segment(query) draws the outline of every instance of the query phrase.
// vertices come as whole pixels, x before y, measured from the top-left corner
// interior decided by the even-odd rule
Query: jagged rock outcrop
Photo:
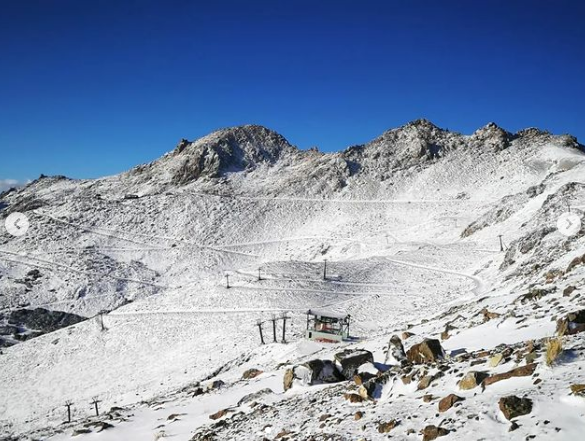
[[[350,380],[358,373],[358,369],[363,365],[367,363],[373,363],[374,359],[372,354],[370,351],[359,349],[355,350],[347,349],[334,355],[335,361],[342,376],[346,379]]]
[[[262,126],[251,125],[219,130],[195,142],[189,143],[185,140],[181,141],[173,153],[174,157],[179,159],[181,166],[174,172],[171,182],[176,185],[183,185],[201,178],[216,178],[227,172],[235,172],[252,169],[261,164],[274,164],[280,157],[283,152],[291,152],[296,150],[283,136]]]
[[[506,419],[511,420],[520,416],[526,415],[531,413],[533,405],[532,400],[528,398],[520,398],[513,395],[511,396],[504,397],[499,400],[499,407]]]
[[[428,363],[432,363],[444,358],[445,354],[439,340],[435,339],[426,339],[422,342],[414,345],[405,353],[408,361],[415,364]]]
[[[570,335],[576,334],[581,332],[585,332],[585,310],[580,310],[568,314],[557,321],[557,326],[556,331],[559,336]]]

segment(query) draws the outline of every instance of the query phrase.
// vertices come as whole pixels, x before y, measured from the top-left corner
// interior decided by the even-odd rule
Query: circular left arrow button
[[[7,232],[13,236],[19,237],[25,235],[29,229],[30,225],[28,217],[24,214],[19,212],[15,212],[10,214],[5,220],[5,225]]]

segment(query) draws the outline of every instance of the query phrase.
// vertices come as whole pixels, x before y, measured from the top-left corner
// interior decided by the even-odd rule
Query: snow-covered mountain
[[[567,238],[556,229],[559,215],[570,209],[581,217],[585,204],[585,148],[574,137],[530,129],[513,134],[491,123],[468,136],[442,129],[425,120],[418,120],[335,154],[300,150],[274,131],[253,125],[222,129],[193,142],[184,140],[162,158],[118,175],[94,180],[42,177],[20,189],[0,194],[1,215],[24,212],[32,225],[24,237],[12,237],[3,229],[0,236],[0,305],[6,346],[0,356],[0,422],[6,436],[65,439],[74,431],[89,439],[104,420],[90,417],[89,402],[97,395],[104,410],[116,407],[99,439],[151,439],[170,435],[180,439],[387,439],[380,425],[395,420],[392,436],[419,440],[419,430],[431,425],[444,428],[452,439],[512,437],[522,439],[533,434],[568,439],[584,427],[585,399],[570,395],[570,385],[584,383],[581,335],[563,337],[568,352],[552,368],[544,365],[540,339],[554,335],[556,320],[582,307],[584,231]],[[376,372],[386,370],[383,395],[350,405],[344,397],[357,387],[350,382],[282,389],[285,370],[311,359],[330,359],[342,349],[365,348],[373,353]],[[537,369],[531,381],[511,379],[487,387],[484,394],[461,390],[456,381],[487,356],[523,350],[527,340],[534,340]],[[335,346],[303,340],[306,309],[323,308],[352,314],[352,333],[362,340]],[[402,339],[407,349],[424,338],[441,338],[446,360],[423,367],[384,367],[386,344],[392,334],[408,330],[415,335]],[[74,314],[89,319],[39,336],[10,316],[16,311],[40,308]],[[511,393],[531,395],[535,404],[532,415],[518,419],[519,428],[508,434],[509,424],[499,412],[497,397]],[[281,313],[288,313],[287,343],[260,345],[256,323]],[[493,374],[528,364],[507,354],[492,368],[487,363],[475,369]],[[436,400],[452,392],[465,399],[446,415],[436,416]],[[74,402],[74,422],[62,426],[67,399]],[[222,379],[223,387],[201,391],[195,383]],[[240,379],[250,367],[263,372],[254,378]],[[331,278],[322,280],[323,259],[327,259]],[[216,422],[208,415],[229,408]],[[419,389],[419,381],[431,375],[427,386]],[[257,395],[237,405],[245,395]],[[506,250],[500,252],[500,235]]]

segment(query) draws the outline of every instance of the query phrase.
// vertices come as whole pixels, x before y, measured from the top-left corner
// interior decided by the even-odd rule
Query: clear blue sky
[[[154,159],[174,147],[180,138],[194,139],[221,127],[257,122],[276,130],[303,149],[316,145],[327,152],[367,141],[386,130],[423,116],[443,127],[469,134],[491,120],[512,131],[533,125],[559,133],[572,133],[585,142],[585,1],[537,1],[381,1],[294,1],[0,0],[0,180],[36,178],[40,174],[61,174],[81,178],[113,174]]]

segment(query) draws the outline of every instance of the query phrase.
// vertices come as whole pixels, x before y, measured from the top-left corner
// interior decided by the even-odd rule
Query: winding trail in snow
[[[78,274],[92,276],[98,278],[98,279],[105,278],[151,286],[164,289],[169,289],[178,288],[174,286],[163,285],[148,281],[123,277],[113,275],[105,273],[100,273],[88,270],[79,270],[70,266],[44,259],[5,250],[0,250],[0,254],[5,254],[25,260],[11,259],[12,262],[28,266],[40,267],[51,271],[56,269],[66,272],[70,272]]]
[[[89,227],[81,224],[71,223],[47,214],[43,214],[37,211],[36,214],[49,219],[55,222],[69,226],[89,233],[117,239],[143,246],[165,250],[166,249],[172,249],[172,247],[161,246],[137,241],[135,237],[143,237],[149,239],[157,239],[166,241],[179,242],[184,243],[202,249],[210,250],[219,253],[232,254],[252,258],[257,258],[261,256],[253,254],[230,250],[226,250],[215,246],[199,244],[189,240],[175,237],[156,235],[152,235],[141,233],[129,233],[118,230],[112,230],[103,228]],[[121,234],[132,235],[135,238],[129,238]]]
[[[384,200],[352,199],[314,198],[292,197],[263,197],[232,195],[224,195],[199,192],[187,192],[183,193],[172,193],[173,196],[191,196],[242,200],[251,201],[270,201],[279,202],[283,201],[319,203],[333,203],[356,204],[401,204],[424,203],[458,203],[489,204],[491,201],[481,200],[459,199],[390,199]]]
[[[482,294],[486,290],[484,281],[478,277],[461,272],[446,269],[442,268],[419,264],[414,263],[405,261],[398,260],[390,258],[385,258],[385,260],[398,265],[407,266],[430,271],[453,275],[459,277],[467,278],[473,281],[475,285],[475,287],[472,291],[478,296]]]

